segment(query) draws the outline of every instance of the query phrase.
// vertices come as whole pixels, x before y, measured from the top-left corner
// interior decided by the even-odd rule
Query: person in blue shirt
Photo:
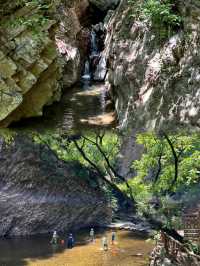
[[[70,234],[68,238],[67,245],[68,248],[71,249],[74,247],[74,239],[72,234]]]

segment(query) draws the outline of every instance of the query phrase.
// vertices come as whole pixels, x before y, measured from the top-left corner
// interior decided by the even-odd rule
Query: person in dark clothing
[[[72,249],[74,245],[74,239],[72,234],[70,234],[68,238],[67,245],[69,249]]]
[[[111,241],[112,245],[114,245],[116,238],[116,233],[113,229],[111,236]]]

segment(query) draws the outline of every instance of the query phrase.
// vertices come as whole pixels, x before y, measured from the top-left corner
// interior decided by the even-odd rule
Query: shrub
[[[168,36],[178,27],[180,27],[182,21],[181,16],[177,13],[175,11],[175,3],[172,3],[172,0],[146,0],[144,1],[128,0],[128,2],[131,7],[132,12],[131,17],[140,19],[144,20],[147,19],[151,22],[153,27],[159,32],[160,40],[164,39]]]
[[[159,0],[148,0],[144,3],[143,8],[143,14],[151,19],[153,24],[163,25],[164,26],[165,25],[173,27],[175,26],[179,26],[181,22],[181,17],[173,12],[173,5],[175,5],[171,3],[171,0],[163,0],[165,1]]]

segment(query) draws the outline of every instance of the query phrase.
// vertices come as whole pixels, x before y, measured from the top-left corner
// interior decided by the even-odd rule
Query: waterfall
[[[107,70],[107,64],[105,56],[102,53],[98,64],[96,67],[96,70],[95,70],[93,79],[96,81],[104,81],[106,76]]]
[[[86,80],[90,80],[91,78],[90,68],[90,64],[88,60],[85,62],[84,71],[84,73],[82,77],[82,79]]]
[[[91,32],[91,41],[90,39],[91,45],[91,57],[93,57],[98,56],[99,52],[98,46],[97,43],[97,35],[95,31],[93,29]]]
[[[106,76],[107,70],[107,65],[106,58],[104,54],[104,52],[101,52],[102,46],[101,48],[100,42],[102,42],[102,39],[101,39],[104,32],[104,27],[102,23],[95,25],[95,31],[94,28],[91,32],[91,58],[93,62],[92,65],[94,66],[93,69],[93,79],[96,81],[104,81]]]
[[[103,41],[102,36],[102,35],[104,31],[103,24],[98,24],[94,26],[93,27],[90,33],[90,54],[88,55],[89,59],[85,63],[84,72],[82,78],[84,80],[89,80],[93,79],[95,81],[104,81],[106,76],[107,70],[107,66],[106,57],[103,52],[101,52],[102,47],[101,42]]]

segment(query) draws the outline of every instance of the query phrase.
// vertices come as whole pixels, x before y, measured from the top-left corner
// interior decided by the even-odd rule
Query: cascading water
[[[59,131],[61,129],[65,131],[74,131],[78,132],[92,127],[107,128],[111,127],[115,122],[115,114],[111,106],[113,104],[109,100],[108,90],[104,81],[107,72],[106,51],[104,44],[105,38],[105,28],[103,23],[101,23],[92,26],[90,32],[87,30],[86,38],[88,38],[84,43],[85,51],[88,51],[85,61],[83,65],[83,70],[81,80],[70,90],[66,90],[62,98],[62,101],[58,104],[45,108],[43,118],[39,118],[26,120],[26,126],[23,120],[23,125],[31,128],[45,129],[55,129]],[[43,121],[45,116],[45,122]]]
[[[84,68],[84,73],[82,77],[82,79],[88,81],[86,80],[91,80],[93,71],[94,71],[94,67],[96,59],[98,60],[100,52],[98,47],[97,40],[97,36],[96,32],[92,29],[90,35],[90,52],[88,56],[89,58],[89,60],[86,60]]]
[[[91,34],[91,40],[90,38],[91,46],[91,54],[90,56],[91,58],[99,55],[99,48],[97,44],[97,35],[95,31],[93,30],[92,29],[90,36]]]
[[[96,67],[96,69],[94,73],[93,78],[96,81],[104,81],[107,73],[107,63],[104,55],[102,54],[101,54],[99,62]]]
[[[88,60],[85,62],[84,71],[84,73],[82,77],[82,79],[86,80],[90,80],[91,79],[90,64]]]
[[[90,52],[88,56],[89,60],[85,61],[85,66],[84,73],[82,77],[83,80],[89,80],[93,79],[95,81],[104,81],[106,76],[107,70],[107,64],[106,59],[102,51],[101,43],[103,43],[104,38],[102,37],[104,34],[104,29],[103,24],[98,24],[94,26],[93,27],[90,33]]]
[[[44,110],[44,114],[45,120],[39,121],[39,118],[27,121],[26,125],[32,128],[34,123],[34,128],[38,127],[39,131],[42,128],[49,129],[56,128],[56,130],[60,131],[60,129],[70,132],[78,132],[92,127],[105,128],[111,127],[115,122],[115,115],[114,110],[108,107],[108,92],[107,87],[104,81],[107,72],[106,65],[106,57],[103,52],[104,46],[105,29],[102,23],[92,26],[91,31],[87,35],[89,39],[85,44],[87,44],[86,49],[88,52],[86,59],[83,65],[83,71],[80,84],[78,83],[70,90],[66,90],[65,94],[64,94],[60,103],[49,107]],[[92,82],[97,81],[99,82]]]
[[[93,60],[94,65],[93,72],[93,80],[96,81],[104,81],[106,76],[107,70],[107,65],[106,58],[103,51],[104,47],[105,29],[103,23],[100,23],[94,26],[94,30],[92,32],[92,41],[93,45],[91,45],[95,48],[96,43],[98,42],[99,46],[97,51],[96,54],[94,53],[96,56]]]

